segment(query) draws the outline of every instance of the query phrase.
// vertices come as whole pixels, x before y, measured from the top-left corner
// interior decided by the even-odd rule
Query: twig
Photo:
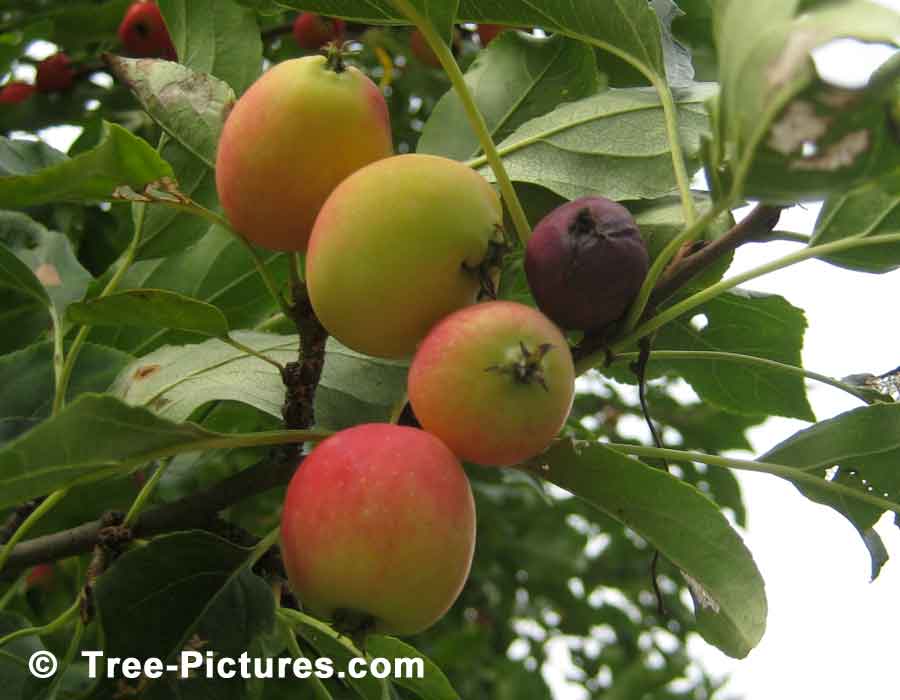
[[[324,365],[325,347],[328,335],[316,316],[310,301],[306,287],[300,281],[295,281],[292,286],[294,303],[291,314],[300,337],[300,361],[288,363],[282,372],[282,377],[286,390],[285,402],[282,411],[286,427],[290,429],[306,429],[312,426],[314,421],[314,404],[315,394]]]

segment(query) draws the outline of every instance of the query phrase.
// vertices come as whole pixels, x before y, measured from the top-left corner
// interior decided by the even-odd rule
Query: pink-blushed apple
[[[358,69],[344,66],[339,57],[311,56],[281,62],[262,75],[236,103],[227,118],[219,141],[216,165],[216,184],[221,203],[234,229],[254,243],[272,250],[305,252],[315,217],[334,188],[355,170],[392,154],[392,137],[387,105],[378,87]]]
[[[312,305],[325,328],[344,344],[360,352],[381,357],[407,357],[435,323],[452,311],[475,302],[489,273],[490,254],[502,222],[502,208],[498,195],[483,177],[460,162],[432,155],[406,154],[378,161],[356,172],[339,185],[325,203],[315,223],[306,260],[306,276]]]
[[[456,600],[469,574],[475,543],[475,507],[468,480],[456,457],[439,439],[419,429],[388,424],[364,424],[338,432],[317,446],[301,463],[288,487],[281,520],[282,553],[289,580],[302,605],[345,631],[355,633],[373,632],[406,635],[422,632],[441,618]]]
[[[526,305],[504,301],[480,303],[461,310],[440,321],[427,336],[415,354],[409,373],[409,401],[422,427],[442,440],[462,459],[482,465],[508,466],[527,460],[545,450],[563,426],[572,406],[575,376],[572,357],[565,339],[555,325],[540,312]]]
[[[156,3],[152,0],[139,0],[129,6],[118,29],[118,37],[126,53],[133,57],[162,58],[173,61],[177,60],[176,51],[160,10]]]

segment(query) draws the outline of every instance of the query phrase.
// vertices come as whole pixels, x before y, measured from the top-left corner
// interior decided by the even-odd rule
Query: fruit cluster
[[[282,550],[290,582],[304,604],[345,630],[416,634],[436,622],[455,601],[468,575],[475,544],[475,507],[461,460],[487,466],[510,466],[544,452],[566,422],[573,400],[575,373],[568,342],[557,326],[592,331],[622,315],[647,269],[647,252],[632,219],[621,205],[597,198],[569,203],[540,222],[527,248],[528,276],[542,312],[520,303],[492,300],[504,245],[502,204],[493,187],[479,174],[455,160],[422,154],[392,155],[391,127],[383,94],[361,71],[344,64],[339,47],[331,43],[327,55],[286,60],[269,70],[236,102],[224,125],[217,153],[216,182],[221,204],[234,228],[253,243],[274,250],[305,253],[305,276],[311,305],[327,332],[352,349],[380,358],[412,358],[408,379],[409,402],[421,429],[390,424],[365,424],[341,431],[320,444],[303,461],[288,489],[282,517]],[[628,285],[614,282],[627,269]]]

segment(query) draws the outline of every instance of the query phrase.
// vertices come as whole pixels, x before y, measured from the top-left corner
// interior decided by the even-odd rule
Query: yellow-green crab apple
[[[312,56],[284,61],[263,74],[235,104],[226,120],[218,146],[216,165],[216,184],[222,206],[235,229],[252,242],[272,250],[304,252],[317,213],[334,188],[351,173],[372,162],[392,154],[392,139],[387,106],[379,88],[356,68],[343,65],[337,48],[330,57]]]
[[[339,185],[325,203],[315,223],[306,260],[306,275],[311,303],[322,325],[343,344],[365,354],[393,358],[409,356],[434,324],[449,313],[475,302],[483,289],[489,288],[503,213],[498,195],[483,177],[460,162],[432,155],[408,154],[380,160],[354,173]]]
[[[475,508],[469,482],[458,460],[440,440],[423,430],[389,424],[363,424],[339,432],[319,444],[300,465],[288,487],[281,522],[282,553],[290,584],[304,606],[348,633],[373,632],[406,635],[421,632],[439,620],[455,601],[468,577],[475,541]]]
[[[482,465],[508,466],[524,461],[544,451],[563,426],[572,406],[575,375],[572,357],[566,340],[554,324],[540,312],[523,304],[495,300],[459,310],[438,323],[426,337],[413,358],[408,381],[409,399],[416,417],[424,429],[436,435],[462,459]]]

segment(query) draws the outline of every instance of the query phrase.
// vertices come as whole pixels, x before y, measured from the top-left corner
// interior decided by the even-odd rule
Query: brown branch
[[[324,365],[326,343],[328,335],[316,316],[310,301],[306,287],[299,280],[295,280],[292,286],[294,303],[293,308],[293,319],[300,337],[300,357],[298,362],[287,363],[282,373],[283,382],[286,388],[286,394],[282,412],[286,427],[290,429],[307,429],[314,424],[314,406],[315,394]]]
[[[24,522],[41,503],[45,497],[40,497],[26,502],[16,507],[13,512],[9,515],[0,532],[0,546],[9,542]]]
[[[195,492],[177,501],[158,506],[143,513],[133,527],[133,536],[143,538],[179,530],[198,528],[221,530],[222,522],[217,515],[224,509],[248,498],[286,484],[292,476],[300,458],[290,449],[278,450],[277,454],[215,484],[204,490]],[[73,528],[22,542],[13,549],[6,567],[0,575],[0,580],[9,580],[28,567],[89,552],[103,539],[104,519],[99,519]]]
[[[760,204],[755,207],[751,213],[724,235],[699,247],[695,246],[688,252],[676,258],[659,280],[651,295],[649,304],[653,308],[668,298],[695,276],[712,265],[716,261],[745,243],[760,240],[771,234],[779,220],[782,209],[779,207]]]

